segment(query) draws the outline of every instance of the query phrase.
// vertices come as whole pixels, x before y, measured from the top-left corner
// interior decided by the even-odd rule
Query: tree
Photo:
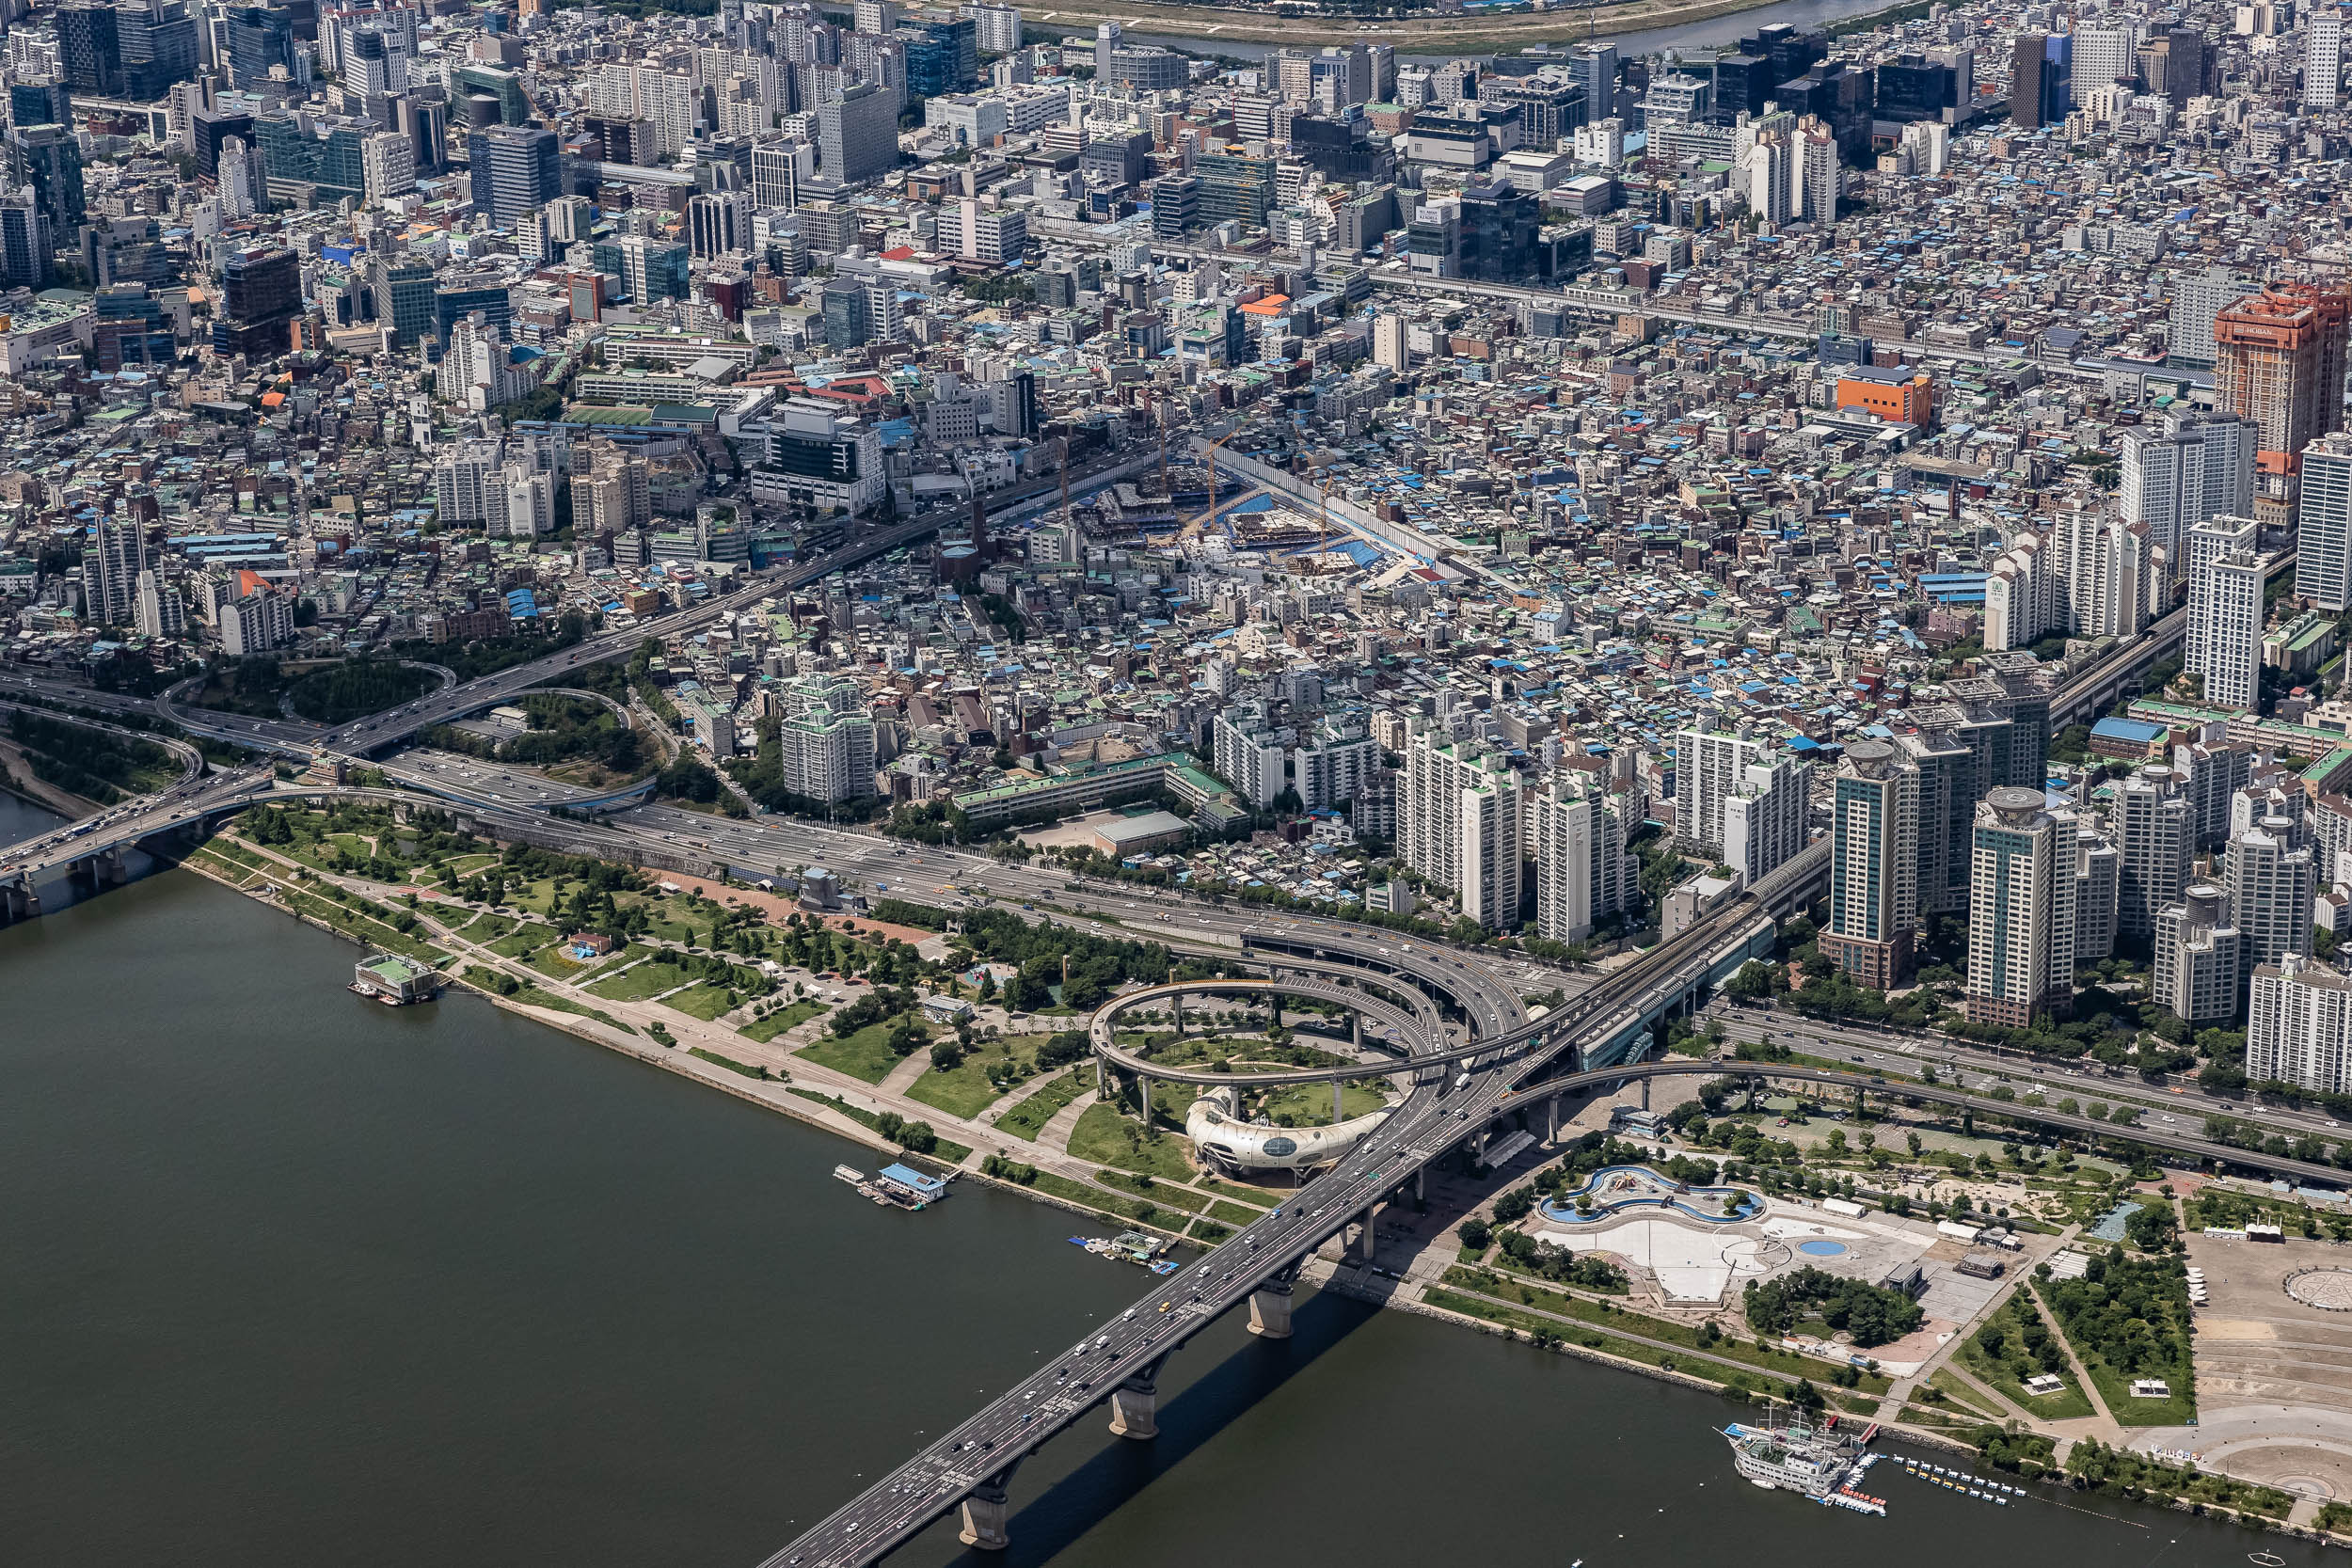
[[[965,1059],[966,1048],[961,1038],[948,1038],[933,1044],[930,1053],[930,1058],[935,1069],[943,1071],[952,1070]]]
[[[1465,1245],[1474,1251],[1482,1250],[1489,1244],[1491,1238],[1490,1228],[1485,1221],[1473,1216],[1462,1222],[1457,1227],[1457,1234]]]

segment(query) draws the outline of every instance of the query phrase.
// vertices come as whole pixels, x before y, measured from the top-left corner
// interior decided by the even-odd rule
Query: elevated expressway
[[[1415,1069],[1462,1063],[1459,1075],[1417,1071],[1412,1090],[1383,1125],[1278,1209],[1159,1283],[1125,1313],[1098,1327],[767,1560],[763,1568],[849,1568],[876,1561],[951,1512],[960,1513],[965,1544],[991,1549],[1006,1545],[1007,1484],[1021,1461],[1100,1403],[1111,1404],[1113,1433],[1140,1440],[1155,1434],[1156,1376],[1165,1358],[1224,1312],[1248,1300],[1252,1331],[1273,1338],[1288,1335],[1291,1285],[1304,1260],[1335,1236],[1371,1252],[1375,1209],[1438,1158],[1467,1142],[1482,1154],[1490,1123],[1519,1109],[1518,1082],[1578,1042],[1581,1030],[1655,1014],[1654,992],[1678,993],[1666,1006],[1680,1006],[1725,963],[1746,962],[1750,928],[1770,924],[1772,908],[1804,902],[1827,874],[1827,846],[1816,846],[1750,892],[1562,1007],[1528,1021],[1500,1006],[1467,962],[1355,938],[1262,934],[1251,945],[1266,962],[1282,963],[1285,944],[1320,948],[1318,959],[1391,973],[1407,970],[1416,984],[1441,988],[1485,1037],[1457,1050],[1424,1033],[1406,1060]],[[1271,1082],[1276,1075],[1184,1073],[1182,1082],[1238,1085]],[[1395,1069],[1360,1065],[1280,1075],[1303,1082]]]

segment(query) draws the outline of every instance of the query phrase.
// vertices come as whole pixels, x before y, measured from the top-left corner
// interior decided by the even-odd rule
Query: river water
[[[1135,1295],[1144,1276],[1066,1245],[1073,1215],[977,1187],[921,1216],[877,1210],[828,1177],[834,1163],[868,1157],[820,1132],[462,997],[393,1012],[344,991],[356,950],[184,872],[167,872],[0,931],[0,1557],[27,1565],[171,1562],[178,1568],[513,1568],[749,1567],[936,1432]],[[1136,1568],[1347,1560],[1357,1568],[1740,1563],[1792,1568],[1903,1557],[1907,1568],[1973,1568],[2008,1560],[2090,1568],[2234,1564],[2266,1544],[2301,1568],[2320,1551],[2146,1509],[1967,1503],[1880,1468],[1892,1519],[1854,1517],[1740,1484],[1711,1427],[1737,1414],[1715,1399],[1327,1295],[1301,1296],[1293,1341],[1258,1343],[1231,1317],[1169,1364],[1157,1443],[1124,1444],[1094,1425],[1056,1441],[1016,1479],[1010,1564]],[[941,1527],[895,1560],[921,1568],[968,1559]],[[0,838],[38,821],[0,804]]]

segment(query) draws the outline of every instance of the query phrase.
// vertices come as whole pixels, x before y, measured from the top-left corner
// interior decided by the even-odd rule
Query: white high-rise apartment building
[[[176,586],[161,582],[153,568],[140,571],[137,584],[136,630],[143,636],[151,638],[178,637],[185,628],[185,606]]]
[[[2187,534],[2188,621],[2185,649],[2185,669],[2204,675],[2203,699],[2211,705],[2252,710],[2258,701],[2262,634],[2265,619],[2265,582],[2269,559],[2254,551],[2257,525],[2248,518],[2217,517],[2193,527]]]
[[[2259,290],[2259,281],[2243,277],[2226,268],[2210,267],[2201,272],[2173,274],[2170,280],[2173,291],[2169,321],[2168,341],[2169,357],[2210,366],[2217,356],[2213,327],[2220,311]]]
[[[2190,418],[2174,414],[2158,431],[2132,430],[2122,436],[2121,501],[2123,520],[2149,526],[2151,549],[2161,554],[2166,570],[2151,586],[2164,593],[2185,576],[2185,534],[2199,523],[2218,515],[2248,516],[2253,509],[2257,429],[2250,420],[2229,417]]]
[[[2187,885],[2182,902],[2169,907],[2159,915],[2153,947],[2151,988],[2153,998],[2186,1022],[2229,1020],[2236,1015],[2246,951],[2243,934],[2230,919],[2231,901],[2220,888],[2207,881]]]
[[[1778,227],[1788,223],[1796,211],[1796,150],[1786,134],[1774,131],[1760,135],[1743,156],[1741,170],[1749,210],[1759,222]]]
[[[855,681],[833,673],[802,677],[785,695],[787,713],[778,725],[782,787],[804,799],[828,804],[876,794],[876,736],[864,693]]]
[[[2062,629],[2066,599],[2045,539],[2032,532],[2020,535],[1994,562],[1987,576],[1983,642],[1988,653],[2026,649],[2055,630]]]
[[[1842,171],[1835,137],[1817,117],[1808,117],[1799,124],[1794,146],[1796,192],[1795,215],[1804,221],[1825,226],[1834,225],[1837,219],[1842,184]]]
[[[2352,607],[2352,433],[2331,433],[2304,450],[2296,521],[2296,596],[2312,599],[2319,610],[2339,613]]]
[[[1407,752],[1399,801],[1398,848],[1406,862],[1432,882],[1456,892],[1465,916],[1490,929],[1510,929],[1518,924],[1522,883],[1520,782],[1501,753],[1486,752],[1475,741],[1452,742],[1427,733],[1415,736]]]
[[[2112,791],[2109,817],[2120,854],[2117,930],[2125,937],[2143,938],[2153,935],[2157,914],[2178,900],[2188,879],[2197,836],[2195,803],[2180,789],[2181,779],[2171,768],[2153,763],[2139,768]]]
[[[1737,732],[1690,727],[1677,732],[1675,776],[1676,821],[1680,844],[1694,851],[1721,856],[1725,849],[1724,804],[1746,781],[1748,768],[1760,763],[1769,767],[1779,747],[1775,739],[1743,724]]]
[[[1797,758],[1784,754],[1769,761],[1750,764],[1723,803],[1724,860],[1751,885],[1800,852],[1805,843],[1805,816],[1808,802],[1807,766]]]
[[[2149,527],[2077,504],[2058,514],[2049,536],[2055,554],[2055,574],[2062,582],[2069,627],[2076,636],[2126,638],[2137,633],[2148,621],[2153,563]]]
[[[2058,921],[2072,913],[2056,897],[2058,864],[2056,852],[2057,822],[2043,808],[2046,797],[2040,790],[2003,785],[1991,791],[1977,810],[1971,837],[1972,867],[1967,977],[1963,1004],[1967,1020],[2010,1028],[2026,1028],[2036,1016],[2071,995],[2071,976],[2053,975],[2050,957],[2058,943]]]
[[[2289,958],[2277,966],[2257,967],[2253,974],[2246,1043],[2246,1071],[2253,1083],[2281,1082],[2322,1094],[2352,1092],[2352,978],[2303,958]]]
[[[1626,910],[1636,883],[1638,863],[1625,850],[1625,822],[1616,802],[1586,782],[1556,777],[1545,790],[1527,796],[1526,847],[1536,870],[1536,934],[1553,942],[1575,942],[1588,937],[1597,922]]]
[[[2333,3],[2315,4],[2306,22],[2302,67],[2301,103],[2307,109],[2334,108],[2339,103],[2344,30],[2343,15]]]
[[[2234,832],[2228,847],[2226,881],[2237,927],[2245,933],[2248,967],[2278,964],[2290,956],[2309,956],[2312,945],[2317,856],[2303,824],[2281,815],[2266,815]],[[2236,1011],[2234,993],[2229,1014]]]
[[[962,14],[974,20],[976,47],[980,54],[1000,55],[1015,54],[1023,47],[1023,16],[1017,6],[990,4],[966,7]]]
[[[1240,707],[1217,715],[1212,725],[1212,753],[1214,770],[1256,810],[1266,810],[1289,785],[1286,774],[1287,742],[1281,732],[1270,723],[1261,707]]]
[[[139,576],[148,566],[144,531],[135,520],[103,518],[97,523],[83,554],[82,570],[86,617],[93,624],[109,627],[129,627],[135,624]]]

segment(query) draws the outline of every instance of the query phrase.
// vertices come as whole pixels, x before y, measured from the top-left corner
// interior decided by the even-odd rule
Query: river
[[[357,950],[187,873],[168,871],[0,930],[0,1537],[11,1563],[198,1568],[513,1568],[749,1567],[976,1403],[1135,1295],[1144,1276],[1066,1245],[1073,1215],[975,1186],[922,1216],[877,1210],[828,1177],[834,1163],[868,1157],[820,1132],[460,996],[393,1012],[343,990]],[[1012,1565],[1119,1568],[1347,1560],[1353,1566],[1693,1564],[1732,1556],[1752,1568],[1805,1568],[1902,1552],[1908,1568],[1974,1568],[2004,1559],[2096,1568],[2236,1563],[2266,1545],[2302,1568],[2320,1549],[2122,1505],[1971,1504],[1880,1468],[1892,1519],[1859,1518],[1740,1484],[1711,1428],[1736,1413],[1713,1398],[1328,1295],[1301,1297],[1293,1341],[1258,1343],[1231,1318],[1169,1364],[1157,1443],[1124,1444],[1095,1424],[1054,1443],[1015,1480]],[[923,1568],[965,1557],[942,1527],[895,1560]],[[0,836],[15,837],[41,819],[0,804]]]

